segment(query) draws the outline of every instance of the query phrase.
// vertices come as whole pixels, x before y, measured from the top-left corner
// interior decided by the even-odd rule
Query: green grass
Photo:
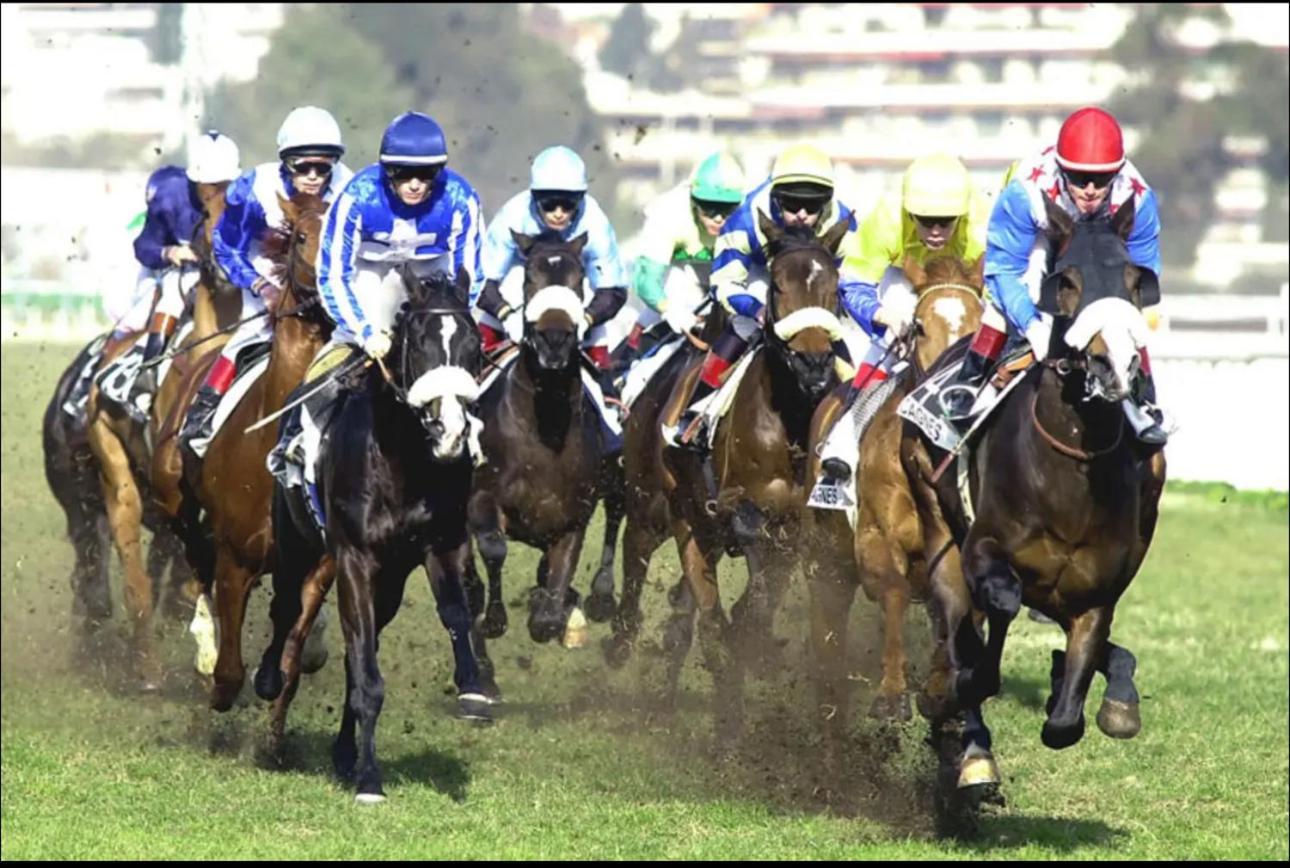
[[[124,634],[119,577],[114,578],[115,631],[88,653],[76,653],[67,581],[72,555],[57,505],[44,486],[39,441],[40,413],[73,346],[3,348],[3,535],[0,541],[2,809],[2,858],[530,858],[913,859],[918,858],[1287,859],[1288,685],[1287,513],[1284,500],[1170,484],[1154,549],[1117,611],[1114,636],[1138,655],[1144,729],[1132,742],[1107,740],[1091,722],[1104,682],[1090,691],[1088,733],[1079,746],[1050,752],[1039,741],[1054,629],[1017,619],[1004,658],[1004,693],[987,705],[1008,805],[985,816],[978,841],[934,841],[916,808],[927,765],[918,722],[893,738],[900,751],[890,760],[866,759],[864,747],[893,741],[862,718],[870,697],[863,682],[854,700],[857,736],[845,770],[820,770],[804,644],[804,593],[798,582],[775,626],[787,643],[783,677],[749,683],[748,737],[721,761],[712,752],[709,678],[692,652],[675,716],[651,709],[659,658],[643,653],[622,671],[608,671],[595,644],[607,628],[592,626],[593,645],[576,653],[528,641],[520,599],[533,574],[533,553],[513,546],[507,576],[512,632],[492,646],[507,701],[494,728],[478,729],[452,719],[448,646],[421,574],[411,576],[406,606],[383,636],[381,659],[387,693],[377,740],[389,802],[363,809],[329,773],[329,749],[344,692],[338,624],[328,636],[333,659],[320,674],[306,677],[292,712],[285,770],[263,760],[264,711],[249,695],[227,716],[210,712],[187,665],[192,652],[178,621],[161,621],[170,679],[160,697],[131,694],[112,655]],[[647,596],[647,636],[655,639],[676,557],[666,548],[658,553]],[[254,594],[244,647],[256,660],[267,630],[267,594]],[[856,636],[873,637],[872,607],[861,600],[852,619]],[[872,675],[872,640],[853,649],[857,672]],[[585,590],[599,545],[588,544],[577,582]],[[726,568],[722,595],[737,593],[739,569]],[[908,629],[925,631],[925,618],[916,612]]]

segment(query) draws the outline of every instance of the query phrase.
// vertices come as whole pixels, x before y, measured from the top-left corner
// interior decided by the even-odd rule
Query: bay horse
[[[833,342],[840,337],[837,250],[848,227],[841,222],[818,238],[808,230],[784,230],[760,212],[758,222],[767,240],[770,280],[766,309],[765,345],[752,360],[734,395],[732,407],[717,426],[710,470],[705,472],[703,455],[673,447],[663,451],[670,522],[688,588],[697,607],[701,647],[714,681],[718,739],[733,736],[742,724],[742,682],[745,658],[765,651],[775,609],[796,566],[809,423],[814,407],[838,381]],[[725,550],[744,553],[749,571],[748,585],[727,622],[718,596],[716,565]],[[675,696],[676,680],[692,639],[693,618],[671,625],[668,692]],[[674,393],[663,417],[673,421],[680,413],[680,394]],[[687,375],[698,375],[697,365]]]
[[[481,441],[488,463],[479,470],[469,508],[470,524],[488,573],[489,604],[483,613],[482,587],[472,563],[467,579],[481,616],[475,633],[476,651],[489,680],[492,670],[485,642],[505,631],[505,613],[501,598],[501,575],[509,537],[542,550],[535,587],[530,592],[528,630],[536,643],[575,635],[576,626],[566,630],[580,599],[571,586],[589,519],[606,486],[600,415],[584,391],[579,337],[583,322],[581,293],[584,275],[581,254],[587,240],[585,233],[565,242],[555,232],[532,236],[512,232],[524,257],[524,330],[518,357],[488,388],[479,401],[479,413],[484,425]],[[613,570],[600,570],[592,594],[601,597],[601,612],[612,612]],[[612,566],[614,538],[606,522],[606,556]]]
[[[250,427],[283,406],[289,393],[301,382],[315,354],[331,333],[331,322],[323,311],[316,286],[315,263],[327,206],[320,197],[298,192],[290,201],[279,197],[285,223],[265,239],[266,254],[273,260],[283,291],[273,312],[274,324],[268,367],[244,395],[210,443],[200,465],[188,454],[185,469],[209,522],[214,552],[213,573],[198,572],[212,598],[217,625],[218,651],[210,700],[212,708],[223,712],[231,707],[243,684],[245,669],[241,653],[241,638],[246,602],[255,580],[274,566],[274,538],[271,512],[274,483],[265,462],[277,439],[277,426],[269,425],[247,432]],[[275,597],[273,605],[291,605]]]
[[[476,456],[477,423],[466,410],[476,395],[481,356],[479,332],[469,310],[469,276],[463,269],[455,281],[441,274],[425,275],[417,262],[402,267],[409,298],[396,331],[391,367],[397,373],[384,377],[369,365],[350,374],[318,459],[318,486],[326,523],[325,540],[318,532],[296,490],[275,485],[274,518],[279,554],[272,614],[275,633],[260,668],[276,676],[256,685],[264,698],[275,698],[273,737],[280,742],[289,705],[298,683],[300,649],[322,599],[333,580],[340,586],[338,604],[346,645],[346,700],[339,733],[332,747],[336,774],[356,782],[356,801],[370,803],[385,799],[375,752],[375,730],[385,690],[377,659],[380,632],[398,612],[410,570],[424,566],[453,650],[460,717],[492,720],[471,643],[472,613],[463,579],[471,558],[466,513]]]
[[[1131,263],[1125,243],[1134,222],[1133,202],[1124,203],[1109,220],[1076,221],[1045,198],[1054,265],[1041,288],[1039,308],[1056,316],[1049,358],[1029,370],[981,427],[966,465],[971,504],[963,502],[953,472],[937,478],[936,469],[945,454],[920,435],[901,451],[925,528],[925,552],[945,551],[946,567],[931,574],[940,654],[948,667],[948,705],[967,714],[960,784],[999,778],[980,704],[999,690],[1001,657],[1009,625],[1023,603],[1057,621],[1067,634],[1066,651],[1054,651],[1043,743],[1054,750],[1074,745],[1084,733],[1083,707],[1094,671],[1104,673],[1108,685],[1096,720],[1105,735],[1131,739],[1141,727],[1133,654],[1109,640],[1115,606],[1137,572],[1153,537],[1165,475],[1164,454],[1141,445],[1127,428],[1120,401],[1128,394],[1142,359],[1137,351],[1147,333],[1140,309],[1159,300],[1156,274]],[[984,612],[989,633],[984,638],[971,617],[974,608]]]
[[[118,407],[99,401],[97,385],[91,388],[84,419],[74,419],[61,411],[60,395],[65,398],[84,359],[84,352],[60,380],[55,399],[46,411],[44,433],[47,479],[67,514],[69,532],[78,550],[73,582],[82,589],[81,607],[94,619],[108,616],[106,542],[110,536],[124,567],[126,607],[133,623],[136,665],[143,690],[155,690],[161,674],[152,649],[151,620],[158,590],[152,578],[161,575],[169,564],[176,586],[190,576],[179,545],[163,516],[151,507],[148,469],[151,459],[151,433]],[[201,280],[192,292],[188,315],[195,321],[195,336],[215,331],[222,321],[231,321],[237,311],[214,296],[211,284]],[[226,184],[197,184],[197,192],[205,213],[194,234],[194,247],[206,242],[223,208]],[[144,335],[139,333],[120,341],[110,341],[104,351],[103,365],[127,351]],[[150,426],[166,414],[169,393],[159,390],[150,411]],[[155,533],[145,566],[142,555],[141,528],[147,527]],[[163,388],[180,377],[173,368],[163,384]]]
[[[908,720],[911,715],[906,689],[904,619],[909,600],[930,601],[929,567],[943,568],[944,560],[930,560],[925,556],[923,527],[900,457],[906,428],[896,409],[913,386],[951,344],[976,331],[981,321],[984,256],[969,266],[952,256],[931,256],[925,267],[910,257],[903,266],[906,277],[916,296],[910,367],[892,376],[899,378],[859,439],[857,488],[858,508],[854,531],[844,511],[805,508],[804,568],[811,600],[811,643],[815,658],[817,698],[829,731],[836,736],[848,732],[847,649],[848,618],[858,584],[883,613],[882,677],[869,713],[880,719]],[[818,406],[811,427],[809,483],[821,475],[817,447],[824,440],[843,406],[837,391]]]

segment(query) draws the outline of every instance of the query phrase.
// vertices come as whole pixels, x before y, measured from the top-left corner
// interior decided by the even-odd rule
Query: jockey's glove
[[[251,288],[253,293],[262,300],[263,300],[267,308],[271,310],[275,308],[280,294],[280,289],[270,281],[262,277],[255,281]]]
[[[181,244],[166,246],[163,250],[163,257],[175,267],[179,267],[185,262],[197,262],[198,259],[189,246]]]
[[[693,312],[683,304],[673,304],[669,303],[663,312],[662,318],[673,331],[678,334],[683,334],[690,330],[699,319]]]
[[[1051,334],[1052,330],[1051,323],[1041,315],[1037,315],[1025,329],[1025,334],[1036,360],[1043,361],[1048,355],[1051,342]]]
[[[498,318],[502,321],[504,331],[508,339],[517,344],[521,342],[523,337],[524,321],[523,311],[512,310],[504,306],[503,310],[499,310],[499,314],[506,313]]]
[[[887,292],[878,310],[873,317],[873,321],[891,328],[897,334],[903,333],[913,319],[916,302],[911,293],[894,289]]]
[[[388,332],[382,330],[374,333],[363,341],[362,349],[371,358],[378,361],[384,358],[389,352],[391,348],[391,338]]]

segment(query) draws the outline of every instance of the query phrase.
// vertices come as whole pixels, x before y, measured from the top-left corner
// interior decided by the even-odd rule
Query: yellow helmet
[[[792,183],[803,183],[819,185],[832,189],[834,185],[834,173],[830,158],[820,148],[807,144],[797,144],[789,147],[782,151],[775,161],[772,170],[772,187]]]
[[[920,158],[911,163],[903,177],[902,194],[902,204],[905,211],[913,215],[950,217],[965,215],[968,211],[972,188],[971,180],[966,168],[959,159],[944,153],[939,153]]]

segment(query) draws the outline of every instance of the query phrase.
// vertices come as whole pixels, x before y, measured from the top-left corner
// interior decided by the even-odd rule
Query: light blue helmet
[[[563,146],[551,146],[540,152],[533,161],[531,170],[530,191],[558,191],[585,192],[588,186],[586,168],[582,159],[570,148]]]

